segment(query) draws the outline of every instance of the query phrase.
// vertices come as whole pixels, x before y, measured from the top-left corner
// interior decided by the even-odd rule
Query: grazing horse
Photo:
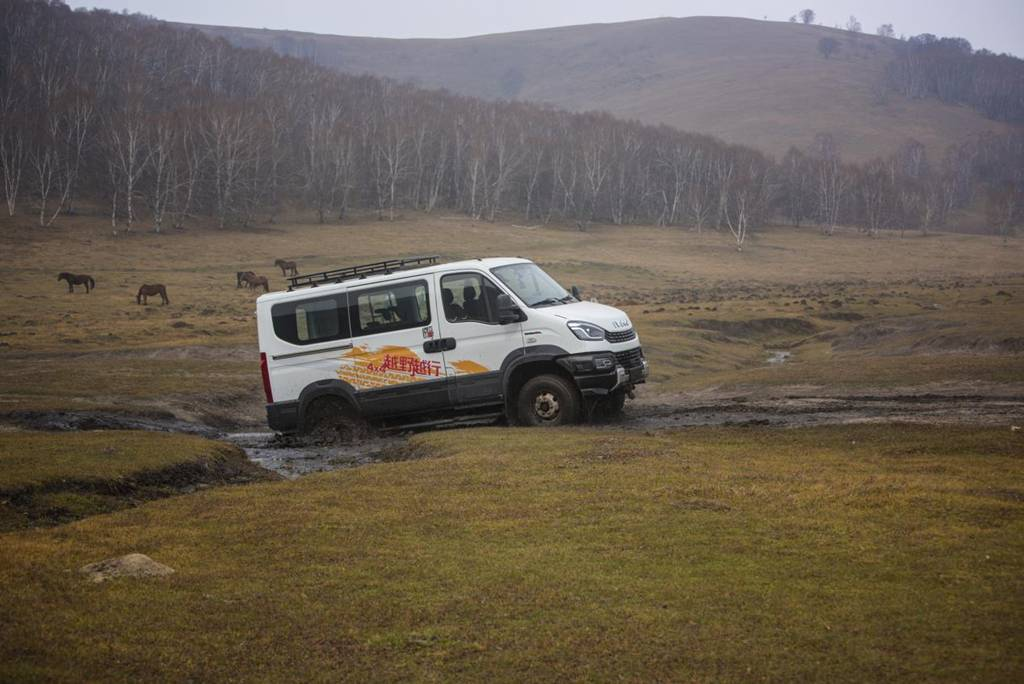
[[[84,285],[87,293],[88,293],[95,288],[95,281],[91,276],[82,274],[83,275],[78,275],[66,272],[61,272],[58,276],[57,281],[64,280],[67,282],[69,289],[69,293],[74,293],[74,285]]]
[[[269,292],[269,282],[267,278],[268,277],[256,275],[250,272],[247,272],[242,275],[241,280],[246,283],[249,289],[253,289],[262,286],[265,292]]]
[[[246,276],[255,276],[255,273],[251,271],[240,271],[236,273],[236,289],[241,288],[246,281]]]
[[[148,304],[147,297],[151,296],[160,295],[162,302],[162,306],[170,303],[167,295],[165,286],[162,284],[156,284],[152,285],[144,284],[139,288],[137,296],[137,304]]]
[[[283,259],[278,259],[274,262],[276,266],[281,268],[283,276],[287,276],[290,272],[293,275],[298,275],[297,270],[297,265],[295,261],[287,261]]]

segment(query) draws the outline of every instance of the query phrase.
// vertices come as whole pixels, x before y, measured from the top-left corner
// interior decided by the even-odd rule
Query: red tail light
[[[260,365],[263,387],[265,394],[267,403],[273,403],[273,399],[266,352],[260,352]]]

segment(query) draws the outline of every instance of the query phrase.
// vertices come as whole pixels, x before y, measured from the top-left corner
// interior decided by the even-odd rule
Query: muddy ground
[[[650,431],[706,426],[769,426],[783,428],[879,422],[897,422],[947,424],[1006,425],[1007,429],[1024,426],[1024,386],[960,385],[937,386],[924,392],[894,390],[848,394],[829,394],[801,388],[776,388],[772,393],[762,389],[744,393],[697,392],[684,395],[653,395],[628,402],[622,418],[609,424],[595,425],[593,429],[632,429]],[[226,440],[242,448],[254,463],[290,479],[313,473],[419,457],[407,444],[408,431],[397,429],[377,432],[348,444],[313,443],[269,432],[252,422],[252,411],[242,410],[230,421],[219,415],[215,425],[184,420],[166,411],[135,414],[94,411],[16,411],[0,415],[0,423],[16,428],[59,431],[103,429],[130,429],[189,433]]]

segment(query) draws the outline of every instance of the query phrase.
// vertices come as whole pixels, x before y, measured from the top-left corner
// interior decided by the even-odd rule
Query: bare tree
[[[862,25],[860,21],[852,14],[848,19],[845,27],[847,31],[855,33],[860,33],[862,30]]]
[[[818,41],[817,48],[818,51],[825,59],[829,59],[840,50],[840,45],[839,41],[831,37],[824,37]]]
[[[800,20],[803,24],[808,25],[813,24],[816,18],[816,14],[814,10],[810,9],[803,9],[798,14]]]
[[[822,233],[831,236],[834,232],[839,220],[842,204],[849,185],[849,179],[843,168],[839,152],[832,135],[820,134],[816,138],[811,155],[816,173],[817,216]]]
[[[886,23],[879,26],[876,30],[877,35],[884,38],[893,38],[896,36],[893,24],[889,23]]]

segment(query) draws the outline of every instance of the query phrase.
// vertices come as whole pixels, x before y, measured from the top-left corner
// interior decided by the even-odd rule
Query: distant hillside
[[[371,73],[485,98],[512,98],[545,102],[576,110],[601,109],[619,116],[718,136],[729,142],[748,144],[780,156],[791,144],[806,148],[818,132],[832,132],[845,158],[857,161],[888,153],[911,137],[925,144],[936,158],[951,144],[986,130],[1005,132],[1010,127],[987,119],[975,111],[930,100],[912,100],[893,93],[882,99],[876,91],[894,52],[896,41],[819,27],[731,18],[696,17],[576,26],[456,39],[379,39],[225,27],[196,27],[240,46],[271,48],[283,54],[313,58],[317,63],[351,73]],[[818,40],[829,35],[842,42],[839,53],[826,61],[817,51]]]

